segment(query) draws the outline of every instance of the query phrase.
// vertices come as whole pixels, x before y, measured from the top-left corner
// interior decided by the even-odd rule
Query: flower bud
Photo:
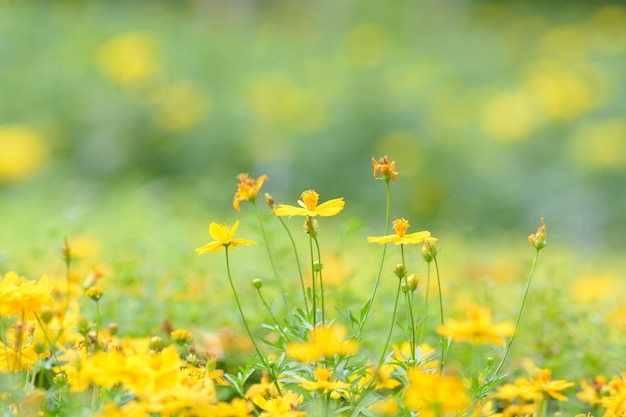
[[[159,336],[152,336],[150,339],[149,345],[149,349],[152,351],[156,351],[157,352],[163,349],[163,341],[161,337]]]
[[[85,317],[81,315],[78,320],[77,325],[77,332],[82,335],[85,336],[90,332],[93,327],[93,323],[89,322]]]
[[[320,272],[323,268],[323,264],[318,261],[314,261],[313,266],[313,270],[316,272]]]
[[[85,292],[85,295],[97,303],[102,298],[103,294],[103,289],[100,287],[91,286],[93,287],[89,287]]]
[[[34,348],[35,353],[39,355],[45,352],[46,350],[46,343],[43,342],[43,341],[39,341],[35,343]]]
[[[409,274],[411,275],[407,276],[407,285],[409,286],[411,291],[417,290],[415,289],[417,288],[419,281],[419,276],[416,274]]]
[[[434,238],[427,238],[424,242],[422,249],[422,253],[424,258],[427,263],[430,263],[436,256],[438,251],[435,247],[434,242],[437,240]]]
[[[257,278],[252,281],[252,283],[253,287],[257,289],[261,289],[263,285],[263,283],[261,279],[259,278]]]
[[[411,290],[410,286],[405,283],[402,283],[401,285],[401,289],[403,293],[407,293]]]
[[[534,245],[537,250],[541,249],[547,245],[547,231],[544,219],[545,218],[541,217],[541,225],[538,229],[536,234],[531,234],[528,238],[529,242]]]
[[[400,279],[402,279],[406,274],[406,268],[404,264],[397,264],[394,270],[395,275]]]
[[[170,335],[176,344],[182,346],[190,342],[193,338],[192,334],[188,331],[184,329],[178,329],[173,331]]]
[[[116,336],[118,332],[119,328],[118,329],[118,324],[114,322],[113,322],[108,325],[109,333],[112,336]]]
[[[276,206],[275,202],[273,198],[269,193],[265,193],[265,199],[266,203],[271,210],[273,211],[276,207]]]
[[[67,374],[61,372],[55,375],[52,380],[53,384],[58,387],[62,387],[68,384]]]
[[[42,321],[46,324],[50,323],[50,321],[54,318],[55,312],[53,307],[47,306],[45,305],[41,307],[40,313],[40,317]]]

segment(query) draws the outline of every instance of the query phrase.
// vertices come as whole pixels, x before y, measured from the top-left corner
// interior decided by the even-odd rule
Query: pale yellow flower
[[[420,244],[426,241],[433,242],[437,241],[437,239],[431,236],[430,231],[421,231],[408,234],[406,233],[409,227],[409,222],[403,218],[394,220],[393,225],[395,234],[377,237],[368,237],[368,242],[373,243],[385,244],[388,243],[393,243],[397,245]]]
[[[321,360],[325,358],[331,358],[336,355],[348,355],[354,353],[358,350],[358,345],[356,341],[352,340],[346,340],[346,331],[345,327],[338,325],[330,326],[319,326],[312,330],[310,334],[310,341],[306,342],[294,342],[287,345],[286,349],[286,353],[288,357],[304,362],[313,362]]]
[[[42,166],[45,161],[48,151],[44,141],[40,134],[30,127],[19,125],[5,125],[0,127],[0,182],[18,180],[25,178],[34,173]]]
[[[330,200],[318,205],[319,194],[312,190],[306,190],[301,195],[301,200],[298,200],[299,207],[283,204],[279,205],[274,212],[278,216],[307,216],[311,217],[320,216],[335,216],[343,210],[345,204],[343,197]]]
[[[301,387],[309,391],[316,391],[318,390],[326,392],[331,391],[342,390],[348,388],[349,384],[338,380],[330,381],[333,373],[330,369],[318,366],[312,371],[315,376],[315,381],[311,381],[298,376],[294,376],[300,383]]]
[[[254,241],[246,239],[234,238],[234,235],[239,225],[239,221],[236,221],[234,225],[231,227],[225,224],[221,225],[213,221],[209,226],[209,234],[215,240],[201,247],[196,249],[197,254],[201,255],[208,252],[217,252],[226,247],[229,248],[234,248],[239,245],[248,245],[257,244]]]
[[[437,332],[456,341],[465,341],[474,344],[482,344],[486,343],[500,346],[504,344],[504,338],[510,336],[514,333],[515,327],[513,323],[508,321],[497,323],[493,323],[492,314],[488,308],[479,306],[471,306],[467,312],[467,320],[463,321],[459,321],[452,319],[448,320],[445,325],[437,327]]]
[[[434,417],[444,415],[450,413],[460,413],[471,406],[471,401],[463,384],[460,380],[454,377],[441,375],[438,373],[427,373],[417,368],[408,369],[407,375],[409,380],[409,384],[403,396],[403,401],[406,407],[413,411],[419,411],[421,417]]]

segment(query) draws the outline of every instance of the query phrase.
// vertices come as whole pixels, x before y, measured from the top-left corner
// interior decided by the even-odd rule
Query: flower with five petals
[[[215,222],[211,222],[209,226],[209,234],[215,240],[195,250],[199,256],[208,252],[217,252],[224,248],[234,248],[239,245],[248,245],[257,244],[254,241],[246,239],[234,238],[234,235],[239,225],[239,221],[236,221],[232,227],[225,224],[221,225]]]

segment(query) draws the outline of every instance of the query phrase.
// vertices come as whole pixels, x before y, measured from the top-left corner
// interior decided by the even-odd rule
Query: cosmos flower
[[[234,248],[239,245],[248,245],[257,244],[253,240],[234,238],[234,235],[239,225],[239,221],[236,221],[234,225],[231,227],[225,224],[221,225],[213,221],[209,226],[209,234],[215,240],[201,247],[196,249],[197,254],[201,255],[208,252],[219,252],[223,247]]]
[[[264,182],[268,179],[267,175],[263,175],[256,179],[250,178],[248,173],[242,173],[237,176],[237,178],[240,182],[237,186],[237,191],[234,196],[233,203],[233,207],[238,211],[240,211],[240,202],[247,201],[254,203],[259,192]]]
[[[318,205],[319,194],[313,190],[306,190],[301,195],[301,200],[298,200],[299,207],[283,204],[279,205],[274,212],[278,216],[307,216],[311,217],[320,216],[335,216],[343,210],[345,203],[343,198],[332,199]]]
[[[368,242],[381,244],[392,243],[397,245],[420,244],[426,241],[434,242],[438,240],[430,235],[430,231],[421,231],[409,234],[405,234],[409,227],[409,222],[403,218],[394,220],[393,227],[396,233],[391,235],[376,237],[368,237]]]

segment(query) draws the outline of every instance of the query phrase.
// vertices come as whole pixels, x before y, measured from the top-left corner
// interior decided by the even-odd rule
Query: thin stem
[[[274,273],[275,279],[283,300],[286,310],[288,316],[290,316],[290,311],[288,303],[287,298],[277,271],[273,257],[269,247],[269,243],[263,222],[261,214],[255,202],[253,200],[253,204],[257,213],[257,215],[265,244],[269,260]]]
[[[370,297],[368,306],[365,314],[361,323],[359,327],[359,334],[361,333],[370,313],[371,307],[375,298],[380,281],[384,265],[385,258],[386,254],[387,247],[386,243],[383,247],[381,259],[378,272],[372,294]],[[389,231],[390,215],[390,181],[386,179],[386,200],[385,235],[388,235]]]
[[[272,312],[270,306],[265,299],[260,288],[257,288],[257,291],[262,302],[264,306],[268,312],[271,318],[276,325],[277,326],[277,330],[285,339],[288,343],[290,341],[289,337],[282,331],[280,323],[278,321]]]
[[[495,378],[505,362],[509,354],[515,337],[517,333],[518,327],[521,320],[521,317],[524,307],[531,283],[537,261],[539,252],[539,249],[537,249],[534,256],[525,289],[521,305],[517,315],[514,331],[509,340],[505,349],[505,352],[498,366],[494,371],[493,378]]]
[[[325,305],[324,288],[323,283],[322,272],[323,266],[321,262],[321,253],[319,243],[316,236],[312,239],[314,239],[317,251],[318,263],[319,267],[319,271],[317,271],[319,279],[320,287],[321,304],[322,314],[322,324],[326,323],[325,322]]]
[[[440,274],[437,258],[436,254],[433,258],[435,265],[438,287],[439,298],[440,310],[440,321],[442,328],[444,325],[443,302],[441,287],[441,283]],[[445,361],[444,339],[444,335],[442,333],[440,342],[441,350],[441,359],[439,369],[441,375]]]
[[[312,291],[312,320],[313,328],[315,329],[317,321],[317,310],[316,301],[317,297],[316,290],[316,277],[314,265],[313,242],[313,238],[310,230],[309,235],[311,266]],[[307,216],[307,222],[311,223],[311,218]]]
[[[295,241],[290,231],[287,226],[282,217],[276,216],[279,220],[283,226],[287,233],[292,244],[293,249],[299,274],[302,292],[304,300],[305,307],[305,311],[309,310],[307,297],[305,287],[303,275]]]
[[[266,360],[264,356],[262,355],[249,327],[240,303],[238,295],[231,276],[229,259],[229,255],[228,246],[225,246],[226,260],[226,267],[230,285],[234,295],[237,306],[245,328],[259,358],[272,377],[274,383],[276,387],[279,394],[282,395],[281,390],[273,370],[269,365]]]
[[[415,356],[416,346],[416,331],[412,305],[411,295],[409,293],[410,289],[406,293],[406,300],[408,308],[410,318],[411,332],[411,338],[410,342],[411,350],[411,357],[414,362],[416,358]]]
[[[387,349],[389,345],[393,329],[395,324],[395,320],[397,309],[399,297],[401,289],[402,280],[400,278],[398,281],[398,286],[395,299],[390,328],[380,361],[379,362],[379,366],[384,365],[385,356],[386,356]]]
[[[419,345],[421,345],[423,341],[423,336],[425,325],[425,321],[427,320],[428,314],[429,293],[430,285],[430,277],[431,267],[430,269],[431,264],[429,261],[427,264],[427,273],[426,286],[424,306],[424,316],[421,328],[420,329],[419,341]]]

